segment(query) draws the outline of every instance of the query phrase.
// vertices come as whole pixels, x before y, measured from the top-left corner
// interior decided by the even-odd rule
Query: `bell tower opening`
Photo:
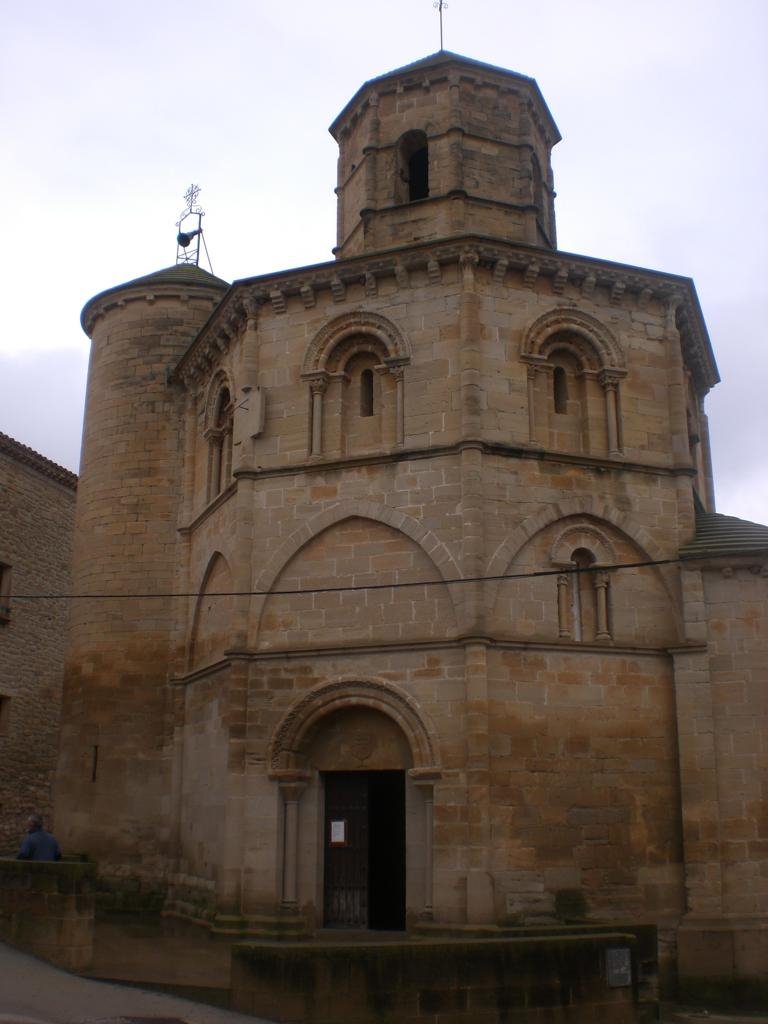
[[[411,202],[429,198],[429,149],[427,137],[425,131],[416,130],[405,133],[400,142],[400,176],[408,190],[403,190],[402,201]]]

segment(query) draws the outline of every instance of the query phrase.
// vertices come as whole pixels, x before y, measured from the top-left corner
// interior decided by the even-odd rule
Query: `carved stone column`
[[[610,640],[611,636],[608,624],[608,589],[609,583],[608,574],[604,572],[596,572],[593,577],[593,582],[596,598],[596,640]]]
[[[395,381],[396,390],[395,413],[395,430],[396,438],[395,442],[397,447],[403,447],[405,439],[404,402],[404,368],[401,366],[392,366],[389,371]]]
[[[427,769],[411,769],[409,774],[416,787],[421,790],[424,801],[424,905],[421,915],[424,920],[432,920],[434,912],[433,903],[433,896],[434,874],[433,870],[434,828],[434,783],[440,778],[440,772]]]
[[[304,773],[287,772],[278,782],[283,802],[283,851],[281,909],[294,910],[298,909],[298,851],[299,829],[299,803],[301,795],[306,787],[308,780]]]
[[[583,639],[583,634],[581,588],[581,574],[578,570],[570,574],[571,584],[571,610],[573,634],[573,638],[580,643]]]
[[[325,379],[316,378],[310,381],[311,403],[311,423],[310,446],[310,456],[316,456],[322,454],[322,436],[323,396],[327,387],[327,383]]]
[[[619,423],[618,378],[615,374],[608,371],[603,371],[600,376],[600,382],[603,388],[605,397],[605,410],[607,434],[607,443],[609,455],[616,457],[621,455]]]
[[[527,393],[528,407],[529,429],[529,441],[534,444],[537,443],[536,428],[535,401],[537,367],[530,364],[527,369]]]
[[[569,575],[564,573],[557,576],[557,595],[559,634],[561,638],[571,638],[571,630],[569,622]]]

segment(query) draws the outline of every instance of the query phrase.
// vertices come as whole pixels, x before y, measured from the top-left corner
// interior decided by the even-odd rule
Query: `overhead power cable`
[[[605,572],[671,565],[682,562],[681,557],[625,563],[601,564],[582,567],[572,566],[543,570],[482,576],[383,583],[271,590],[162,592],[126,593],[110,593],[106,592],[61,594],[50,593],[34,594],[10,594],[10,600],[36,600],[51,599],[72,601],[79,600],[117,600],[153,598],[158,599],[213,597],[248,597],[289,596],[384,590],[494,582],[596,572]]]

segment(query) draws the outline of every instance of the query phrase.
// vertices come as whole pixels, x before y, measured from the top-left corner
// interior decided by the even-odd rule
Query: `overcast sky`
[[[0,158],[0,277],[4,293],[0,351],[0,429],[68,467],[77,470],[88,346],[79,324],[80,308],[96,292],[175,262],[175,226],[189,182],[199,183],[213,271],[230,280],[331,259],[335,236],[335,145],[326,128],[363,81],[438,50],[440,31],[432,0],[297,0],[281,4],[259,0],[134,0],[129,4],[42,0],[5,6],[0,44],[0,111],[4,128]],[[560,249],[689,276],[695,281],[723,380],[708,399],[719,511],[768,523],[768,341],[764,324],[768,161],[766,137],[768,4],[763,0],[554,0],[537,5],[501,0],[450,0],[445,16],[445,48],[536,77],[564,139],[553,152]]]

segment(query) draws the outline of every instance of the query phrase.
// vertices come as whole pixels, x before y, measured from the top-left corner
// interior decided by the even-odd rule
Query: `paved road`
[[[70,974],[0,942],[0,1024],[124,1024],[126,1018],[155,1018],[155,1024],[161,1024],[156,1018],[164,1018],[163,1024],[226,1024],[271,1024],[261,1019],[208,1006],[172,996],[114,984],[85,979]]]

